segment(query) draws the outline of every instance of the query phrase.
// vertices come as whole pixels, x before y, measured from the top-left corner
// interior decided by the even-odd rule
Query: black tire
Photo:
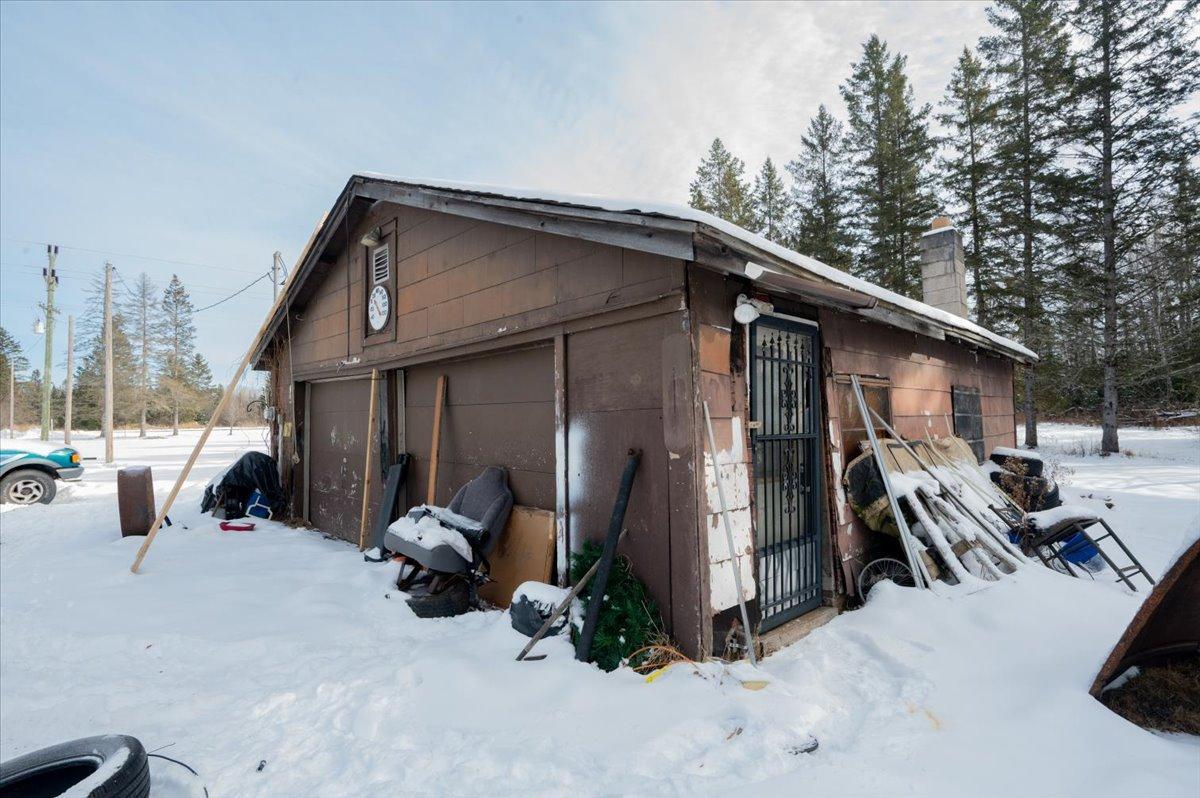
[[[27,505],[39,503],[48,504],[53,500],[56,494],[56,483],[54,478],[45,472],[35,469],[26,468],[14,470],[0,479],[0,503],[8,503]]]
[[[471,593],[470,586],[465,578],[456,575],[445,588],[437,593],[429,593],[427,584],[418,585],[406,602],[417,617],[426,618],[452,617],[466,613],[470,609]]]
[[[1035,478],[1044,476],[1044,463],[1040,458],[1014,455],[1006,455],[993,452],[988,459],[1006,471],[1021,476]]]
[[[147,798],[150,788],[150,774],[146,752],[140,741],[131,736],[114,734],[84,738],[44,748],[7,761],[0,765],[0,794],[5,798],[50,798],[61,794],[91,776],[107,762],[121,760],[102,782],[94,786],[87,794],[90,798]]]

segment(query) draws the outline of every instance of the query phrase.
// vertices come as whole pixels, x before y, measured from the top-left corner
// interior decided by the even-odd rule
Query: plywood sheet
[[[556,531],[554,512],[519,505],[514,506],[501,538],[489,558],[492,580],[479,589],[479,594],[488,601],[502,608],[508,608],[514,590],[525,581],[549,582],[554,555]]]

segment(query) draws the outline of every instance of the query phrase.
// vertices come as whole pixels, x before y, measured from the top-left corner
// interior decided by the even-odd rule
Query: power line
[[[253,281],[232,294],[216,302],[201,308],[196,309],[194,312],[199,313],[217,306],[241,294],[259,282],[270,277],[272,272],[265,272]]]
[[[60,245],[61,248],[113,257],[137,259],[183,266],[187,266],[222,270],[245,273],[254,273],[250,270],[216,265],[199,262],[177,260],[125,253],[121,253],[98,249],[64,245]],[[45,246],[47,242],[42,242],[6,237],[2,237],[2,240],[23,244]]]

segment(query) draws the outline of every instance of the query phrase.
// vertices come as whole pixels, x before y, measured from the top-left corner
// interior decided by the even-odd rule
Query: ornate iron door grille
[[[821,605],[820,529],[819,374],[817,327],[764,316],[750,326],[751,356],[751,437],[755,474],[755,508],[758,592],[762,631],[772,628]]]

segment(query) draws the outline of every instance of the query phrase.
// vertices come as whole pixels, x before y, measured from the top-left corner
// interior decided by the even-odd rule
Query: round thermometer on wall
[[[390,296],[385,286],[379,285],[374,287],[370,295],[368,305],[368,321],[372,331],[381,331],[387,324],[390,311]]]

